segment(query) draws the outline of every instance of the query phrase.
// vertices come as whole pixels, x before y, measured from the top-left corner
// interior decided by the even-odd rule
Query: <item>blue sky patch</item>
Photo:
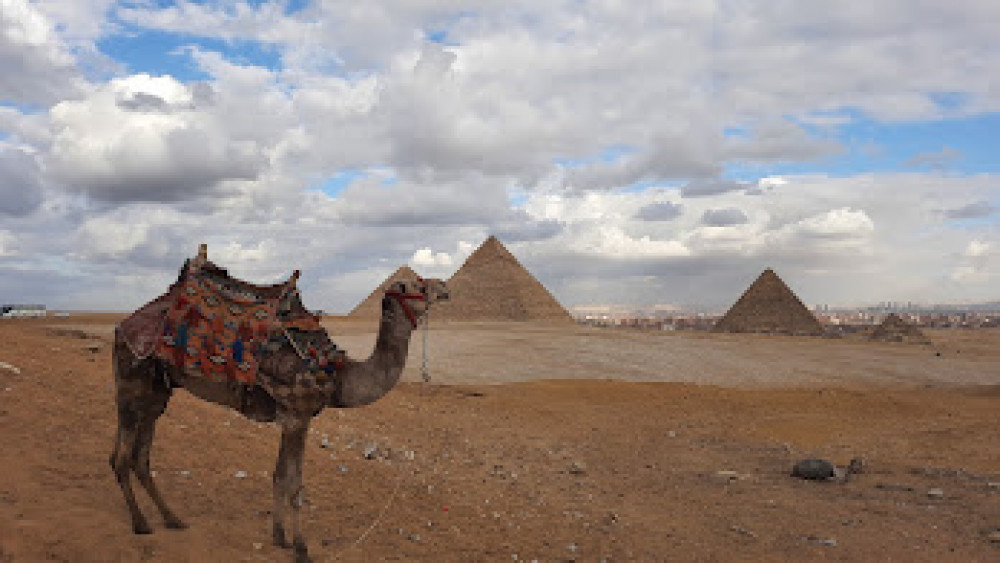
[[[918,122],[890,123],[879,123],[855,113],[851,122],[836,129],[836,133],[826,135],[842,144],[845,149],[843,153],[807,162],[769,163],[760,164],[740,163],[727,163],[725,176],[733,179],[751,181],[761,177],[778,175],[818,174],[840,177],[879,172],[909,172],[937,170],[965,175],[1000,172],[1000,159],[996,158],[997,147],[996,140],[1000,125],[1000,112],[977,116]]]
[[[348,168],[339,171],[321,184],[312,188],[312,189],[326,194],[332,197],[336,197],[341,193],[353,182],[368,175],[364,171]]]
[[[182,82],[204,81],[212,77],[199,68],[189,53],[184,52],[183,47],[194,46],[204,50],[217,52],[230,61],[238,65],[264,67],[273,71],[281,69],[281,54],[277,48],[267,43],[248,41],[227,41],[131,27],[129,31],[101,39],[97,44],[101,52],[124,65],[130,74],[145,72],[152,75],[169,75]]]

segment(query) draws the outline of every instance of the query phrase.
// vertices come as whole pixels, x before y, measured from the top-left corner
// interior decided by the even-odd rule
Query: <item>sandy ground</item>
[[[1000,542],[989,539],[1000,527],[1000,331],[941,331],[929,333],[935,345],[919,346],[805,338],[639,332],[532,325],[476,324],[434,325],[429,335],[432,385],[419,384],[420,333],[414,339],[404,383],[376,405],[351,411],[326,411],[316,418],[306,460],[305,530],[316,560],[554,561],[565,560],[835,560],[1000,561]],[[125,506],[107,463],[115,426],[108,341],[113,316],[0,322],[0,524],[0,561],[288,561],[291,554],[270,546],[270,474],[276,454],[277,431],[178,391],[158,428],[152,465],[168,500],[192,527],[180,533],[164,529],[143,493],[138,496],[156,532],[149,536],[132,536]],[[787,476],[794,461],[815,455],[843,464],[853,457],[866,457],[867,471],[845,484],[806,482]],[[335,340],[353,356],[366,356],[375,338],[370,324],[334,319],[327,321]],[[361,453],[374,443],[381,453],[369,461]]]

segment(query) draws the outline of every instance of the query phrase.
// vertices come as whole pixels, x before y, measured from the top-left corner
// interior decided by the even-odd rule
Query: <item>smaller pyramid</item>
[[[379,319],[382,313],[382,309],[381,305],[383,296],[385,292],[391,284],[397,281],[414,281],[418,279],[418,276],[407,264],[400,267],[376,288],[369,296],[357,305],[348,315],[350,318],[367,319]]]
[[[890,313],[873,331],[868,339],[874,341],[899,342],[915,344],[930,344],[931,342],[921,330],[915,326],[907,322],[895,313]]]
[[[800,335],[822,335],[825,331],[820,323],[792,291],[771,268],[767,268],[713,327],[714,332],[791,334]]]
[[[520,321],[573,322],[572,316],[549,292],[504,246],[496,237],[490,236],[480,247],[473,252],[457,272],[446,282],[450,296],[449,300],[435,305],[431,312],[433,318],[460,321]]]

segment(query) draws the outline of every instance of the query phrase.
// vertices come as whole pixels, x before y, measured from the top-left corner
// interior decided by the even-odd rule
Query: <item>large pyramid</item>
[[[774,271],[768,267],[715,325],[712,332],[750,332],[788,334],[822,335],[825,331],[820,323]]]
[[[348,315],[348,317],[366,319],[376,319],[380,318],[382,313],[381,304],[384,292],[391,283],[402,280],[415,280],[419,277],[409,266],[404,265],[400,267],[380,285],[364,300],[357,305]]]
[[[447,282],[450,299],[435,305],[431,312],[431,319],[462,320],[525,321],[573,322],[572,317],[538,280],[533,277],[505,247],[494,236],[490,236],[466,261],[462,266]]]
[[[900,342],[918,344],[930,344],[930,341],[919,328],[907,322],[895,313],[890,313],[873,331],[869,339],[872,340],[892,342]]]

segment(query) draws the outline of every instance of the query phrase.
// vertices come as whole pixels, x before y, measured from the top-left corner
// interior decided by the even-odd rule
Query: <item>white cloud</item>
[[[448,267],[452,266],[454,262],[450,254],[443,252],[434,253],[430,247],[424,247],[417,250],[410,259],[411,263],[419,267],[428,267],[433,268],[444,267]]]
[[[0,0],[0,100],[24,104],[48,104],[68,96],[77,95],[84,87],[84,83],[67,44],[53,33],[53,23],[34,5],[26,0]]]
[[[255,140],[238,138],[210,112],[201,111],[192,105],[197,96],[194,88],[181,84],[171,77],[153,77],[141,74],[113,80],[83,100],[62,102],[53,107],[50,114],[55,133],[47,164],[53,176],[71,188],[85,191],[96,199],[118,202],[141,201],[180,201],[208,193],[224,180],[253,179],[264,164],[264,155]]]
[[[25,215],[35,210],[42,203],[43,176],[35,155],[27,151],[5,146],[0,142],[0,216],[7,215]]]
[[[5,257],[14,256],[18,254],[16,249],[17,239],[12,232],[4,230],[0,230],[0,257]]]
[[[986,284],[1000,277],[1000,242],[976,239],[969,241],[961,255],[959,263],[951,272],[950,279],[963,285],[981,285]]]
[[[0,94],[14,106],[0,106],[0,206],[4,230],[16,234],[19,272],[2,287],[44,287],[54,295],[103,303],[98,278],[111,271],[136,301],[153,286],[132,279],[166,280],[203,240],[240,275],[257,280],[275,279],[300,266],[303,286],[317,291],[316,307],[345,310],[407,259],[450,274],[472,250],[455,244],[496,234],[568,304],[611,298],[727,302],[740,280],[771,264],[800,282],[803,294],[825,300],[937,296],[985,296],[995,258],[969,255],[969,240],[995,244],[996,175],[947,175],[933,169],[848,176],[790,175],[740,183],[725,173],[775,162],[798,162],[804,170],[836,151],[843,128],[864,115],[876,128],[880,121],[940,119],[1000,110],[1000,57],[995,48],[1000,13],[994,3],[837,2],[818,6],[796,2],[680,2],[626,6],[610,2],[481,2],[474,11],[445,0],[346,4],[316,1],[288,16],[283,2],[148,3],[0,0]],[[179,50],[209,77],[203,83],[121,71],[110,81],[92,69],[96,40],[118,33],[137,33],[163,29],[194,45]],[[230,54],[247,42],[280,58],[274,69],[239,63],[211,50],[203,37],[223,39]],[[337,193],[326,182],[344,171],[359,178]],[[924,164],[954,156],[943,152],[921,156]],[[950,271],[966,282],[943,289]],[[860,286],[841,272],[867,276]]]

